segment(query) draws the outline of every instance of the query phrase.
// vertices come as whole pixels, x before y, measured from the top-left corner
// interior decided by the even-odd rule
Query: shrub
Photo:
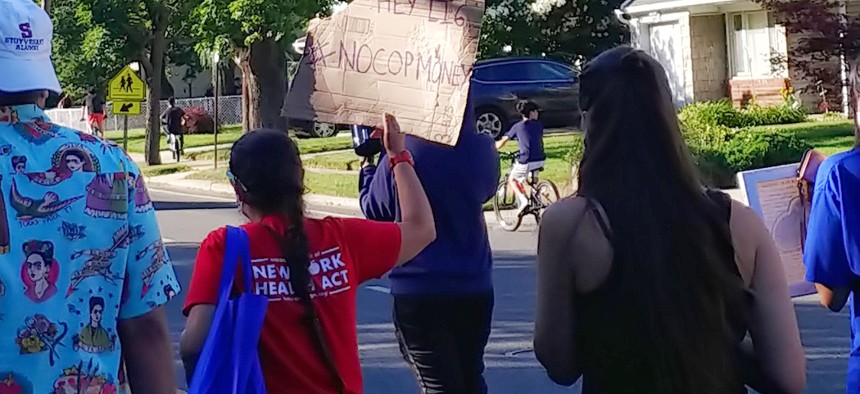
[[[691,104],[686,106],[680,111],[679,118],[683,124],[697,124],[720,125],[728,127],[741,127],[742,121],[740,111],[737,110],[729,100],[721,100],[720,101],[700,102]]]
[[[774,106],[766,106],[752,105],[740,111],[742,120],[740,127],[750,127],[772,125],[777,125],[799,123],[807,121],[807,114],[802,107],[794,108],[788,105]]]
[[[573,167],[578,167],[581,161],[584,154],[585,146],[584,142],[584,138],[573,138],[571,146],[566,156],[566,161]]]
[[[688,140],[688,145],[704,178],[712,185],[718,187],[732,187],[736,186],[735,174],[738,172],[798,162],[806,151],[813,147],[793,134],[778,132],[767,132],[742,129],[731,132],[726,140],[720,143],[702,144],[695,140]]]
[[[679,113],[679,118],[683,124],[698,125],[702,124],[723,126],[731,128],[737,128],[784,124],[800,123],[807,121],[807,115],[803,108],[785,104],[777,106],[762,106],[753,104],[744,109],[736,109],[730,101],[726,100],[696,103],[685,106]]]
[[[185,126],[187,133],[214,133],[214,119],[202,108],[196,107],[185,109],[185,114],[183,117],[183,125]]]

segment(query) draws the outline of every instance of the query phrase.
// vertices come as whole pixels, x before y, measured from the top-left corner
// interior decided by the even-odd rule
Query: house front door
[[[686,87],[683,57],[682,34],[682,27],[678,22],[673,23],[655,24],[649,25],[650,49],[651,54],[662,64],[666,71],[670,86],[672,90],[675,104],[678,108],[686,103]]]

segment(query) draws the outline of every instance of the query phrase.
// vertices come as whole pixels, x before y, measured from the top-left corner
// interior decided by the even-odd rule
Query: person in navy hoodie
[[[848,361],[846,392],[850,394],[860,393],[860,306],[857,292],[860,288],[860,122],[855,115],[855,146],[852,150],[831,156],[820,165],[816,177],[803,257],[806,268],[806,280],[815,284],[822,305],[836,312],[840,311],[850,302],[851,351]],[[860,114],[860,55],[851,64],[850,78],[852,82],[855,114]]]
[[[482,205],[493,196],[500,177],[500,161],[491,136],[478,132],[472,107],[468,104],[459,140],[453,148],[407,135],[406,147],[413,154],[417,174],[427,193],[436,223],[437,239],[411,262],[393,270],[389,276],[394,303],[394,321],[401,352],[416,374],[423,393],[487,393],[484,377],[484,350],[489,338],[494,302],[492,278],[492,257]],[[397,202],[392,174],[383,155],[377,167],[369,163],[360,172],[360,200],[363,213],[369,219],[380,221],[398,221],[400,212]]]

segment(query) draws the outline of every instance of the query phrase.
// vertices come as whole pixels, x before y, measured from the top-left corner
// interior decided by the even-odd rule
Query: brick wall
[[[735,105],[740,106],[747,104],[751,100],[755,100],[756,103],[764,105],[777,105],[783,102],[781,92],[787,85],[788,81],[784,78],[770,78],[768,79],[733,79],[729,81],[729,96]]]
[[[727,56],[726,24],[724,15],[709,15],[705,16],[692,16],[690,23],[692,58],[692,65],[693,97],[694,101],[701,101],[718,100],[726,97],[728,71]]]

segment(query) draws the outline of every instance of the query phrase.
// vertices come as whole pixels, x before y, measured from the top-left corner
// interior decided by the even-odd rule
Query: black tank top
[[[578,362],[583,372],[583,394],[652,394],[648,382],[651,380],[645,360],[636,360],[631,356],[649,350],[629,351],[635,342],[629,339],[629,323],[621,316],[612,312],[612,305],[627,302],[618,290],[620,284],[619,266],[614,262],[606,281],[597,289],[587,294],[577,295],[576,323],[577,327],[576,348]],[[724,209],[726,223],[728,224],[731,214],[731,199],[723,193],[715,191],[707,191],[708,197]],[[742,284],[743,280],[734,259],[734,247],[730,243],[720,251],[722,258]],[[611,227],[605,221],[595,202],[589,200],[589,205],[606,238],[612,240]],[[729,322],[735,334],[738,344],[743,341],[748,328],[744,318]],[[727,394],[748,393],[742,381],[727,383]],[[737,374],[739,380],[742,375],[740,357],[738,355]],[[681,393],[652,393],[656,394],[683,394]],[[731,316],[736,314],[726,313]]]

